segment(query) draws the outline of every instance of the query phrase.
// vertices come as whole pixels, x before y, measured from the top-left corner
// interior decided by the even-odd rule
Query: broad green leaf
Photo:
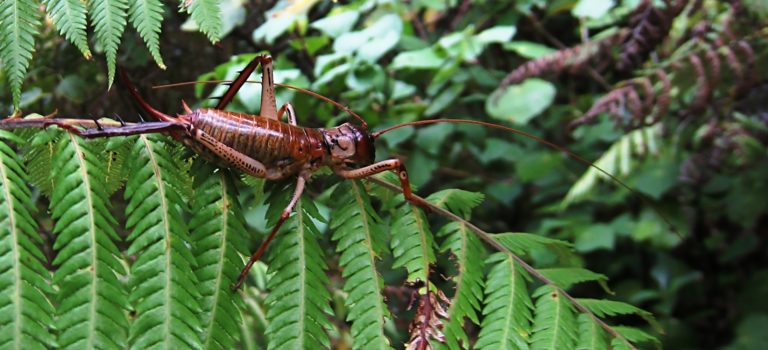
[[[486,112],[491,116],[497,119],[520,124],[526,124],[534,117],[538,115],[548,108],[554,100],[556,89],[552,83],[539,79],[534,78],[525,80],[522,84],[510,86],[502,90],[496,90],[486,101]]]
[[[350,31],[358,20],[360,15],[358,11],[346,11],[327,17],[322,18],[311,23],[310,27],[314,28],[333,38],[337,38],[341,35]]]
[[[607,14],[610,9],[615,5],[615,0],[580,0],[573,9],[572,14],[577,17],[599,18]]]
[[[538,43],[526,41],[513,41],[503,45],[504,49],[513,51],[525,58],[531,59],[535,59],[551,53],[555,52],[556,50],[544,45]]]
[[[485,30],[475,36],[478,43],[484,45],[494,43],[505,43],[510,41],[516,32],[516,26],[496,26]]]
[[[396,70],[405,68],[416,69],[436,69],[443,65],[446,60],[438,55],[432,47],[411,51],[401,52],[394,58],[390,68]]]

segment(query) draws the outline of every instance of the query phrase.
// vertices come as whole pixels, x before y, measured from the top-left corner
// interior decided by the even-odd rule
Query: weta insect
[[[142,109],[156,121],[129,125],[82,120],[44,118],[40,119],[6,119],[0,123],[0,129],[58,126],[85,138],[123,136],[150,133],[165,133],[188,146],[201,155],[228,167],[236,168],[249,175],[270,180],[284,179],[293,176],[297,178],[294,193],[271,232],[252,255],[240,274],[235,289],[242,285],[250,268],[264,252],[292,211],[312,174],[325,165],[336,174],[347,179],[363,178],[386,171],[394,171],[398,176],[404,197],[412,204],[429,211],[432,206],[412,193],[407,171],[401,160],[395,158],[376,162],[374,140],[380,135],[404,126],[446,122],[473,124],[499,129],[525,136],[565,153],[579,161],[595,168],[635,194],[640,195],[615,177],[570,151],[533,135],[508,127],[479,121],[458,119],[435,119],[400,124],[371,134],[362,118],[360,126],[349,123],[330,128],[299,128],[293,106],[288,102],[278,109],[276,105],[271,56],[261,55],[252,60],[231,84],[214,109],[203,108],[192,110],[183,102],[185,113],[174,117],[156,110],[145,101],[121,68],[119,78]],[[262,70],[263,83],[260,116],[223,111],[259,64]],[[281,120],[287,117],[287,123]]]

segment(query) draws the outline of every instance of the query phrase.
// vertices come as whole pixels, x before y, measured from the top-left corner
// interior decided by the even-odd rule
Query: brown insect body
[[[197,129],[229,147],[262,163],[267,171],[266,178],[272,180],[282,179],[306,171],[313,172],[324,165],[335,168],[351,163],[364,166],[373,163],[374,155],[372,139],[366,129],[348,123],[332,128],[303,128],[273,119],[248,114],[211,109],[198,109],[187,114],[178,116],[179,121],[188,123]],[[195,135],[190,132],[180,133],[174,135],[199,154],[224,166],[237,167],[230,159],[222,158],[215,153]]]

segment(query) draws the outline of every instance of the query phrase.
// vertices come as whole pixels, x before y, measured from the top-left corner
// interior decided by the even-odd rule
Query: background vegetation
[[[390,191],[366,182],[342,182],[332,176],[317,176],[295,216],[240,294],[228,293],[228,283],[274,221],[293,185],[244,180],[196,159],[167,138],[153,136],[86,143],[58,132],[1,134],[0,153],[3,197],[0,201],[0,310],[15,310],[0,315],[0,348],[122,347],[254,348],[292,346],[343,348],[419,344],[419,335],[407,326],[420,315],[440,316],[440,307],[453,317],[423,326],[451,347],[506,348],[605,348],[610,337],[568,301],[546,297],[560,292],[520,269],[511,254],[518,254],[604,320],[639,347],[752,349],[766,347],[768,273],[766,244],[768,111],[765,63],[768,10],[763,1],[372,1],[183,1],[179,7],[155,1],[0,0],[0,111],[82,118],[116,117],[137,122],[138,114],[120,88],[110,87],[116,63],[124,64],[156,109],[180,113],[181,99],[201,107],[224,88],[207,86],[151,90],[150,86],[169,82],[230,78],[257,53],[268,52],[274,56],[276,81],[312,89],[349,106],[377,129],[407,121],[435,118],[468,118],[510,125],[569,148],[621,178],[650,200],[644,201],[562,153],[523,137],[467,125],[440,124],[391,132],[378,142],[377,159],[394,156],[405,160],[417,192],[490,232],[527,232],[535,235],[497,235],[506,251],[482,245],[464,224],[449,224],[442,216],[414,211]],[[302,126],[335,126],[349,116],[311,97],[281,90],[277,103],[293,102]],[[257,113],[259,85],[246,85],[229,109]],[[353,250],[357,243],[369,245],[369,255]],[[419,286],[429,279],[431,298]],[[89,217],[90,227],[75,219]]]

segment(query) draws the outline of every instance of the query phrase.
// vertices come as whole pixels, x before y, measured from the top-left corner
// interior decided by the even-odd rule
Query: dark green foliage
[[[383,282],[376,268],[377,260],[381,258],[387,249],[384,232],[381,227],[381,220],[372,207],[369,197],[360,181],[350,181],[339,186],[335,192],[343,204],[336,212],[331,223],[334,233],[333,238],[337,243],[337,251],[341,253],[339,262],[343,269],[342,277],[345,279],[344,290],[348,295],[345,303],[349,311],[347,320],[352,322],[351,334],[355,342],[354,347],[362,349],[391,349],[389,341],[383,332],[385,322],[391,317],[382,297]]]
[[[133,231],[128,237],[131,244],[126,254],[136,255],[136,260],[131,267],[131,285],[130,300],[136,314],[136,320],[131,324],[130,339],[132,348],[140,349],[155,346],[166,348],[202,348],[200,337],[202,330],[200,319],[201,289],[195,272],[196,260],[188,246],[190,242],[188,228],[182,216],[187,206],[181,195],[185,177],[179,160],[173,157],[162,140],[156,137],[143,135],[135,138],[131,151],[129,170],[130,176],[125,189],[125,196],[128,201],[126,209],[126,227]]]
[[[303,199],[297,203],[295,212],[285,224],[269,253],[269,273],[273,274],[270,278],[267,286],[271,291],[265,302],[269,307],[267,314],[268,325],[266,330],[269,349],[306,349],[329,348],[330,342],[327,333],[331,326],[329,321],[332,311],[329,306],[330,296],[326,288],[329,282],[325,274],[327,268],[324,255],[319,244],[320,235],[312,219],[321,219],[317,210],[311,202]],[[273,192],[268,201],[270,206],[268,222],[273,225],[281,210],[286,205],[291,194],[291,188]]]
[[[6,142],[11,141],[21,145],[22,140],[6,131],[0,131],[0,349],[10,348],[44,349],[54,345],[55,340],[49,330],[55,310],[46,296],[53,292],[50,286],[50,273],[44,266],[46,259],[38,247],[43,241],[37,233],[37,223],[33,217],[34,209],[31,205],[31,191],[25,182],[28,178],[19,158]]]
[[[242,322],[241,311],[243,307],[242,299],[231,291],[231,286],[236,283],[239,275],[238,271],[244,266],[241,256],[247,256],[246,232],[242,211],[237,199],[237,193],[231,172],[223,170],[216,172],[214,168],[204,163],[197,163],[194,168],[196,195],[192,208],[193,217],[189,224],[192,229],[191,238],[193,246],[193,252],[197,261],[196,274],[199,282],[197,288],[202,296],[201,305],[201,337],[204,349],[232,348],[239,339],[239,332],[234,332]]]
[[[79,137],[66,133],[60,133],[52,160],[53,190],[50,199],[51,215],[55,222],[53,230],[56,238],[53,248],[58,252],[52,264],[59,266],[53,275],[53,283],[58,286],[55,328],[58,332],[58,346],[63,349],[99,348],[104,349],[121,349],[125,347],[128,330],[127,312],[128,308],[125,286],[120,280],[126,273],[120,252],[115,244],[121,240],[116,233],[117,222],[109,211],[109,200],[104,191],[105,161],[96,150],[104,144],[84,142]]]

